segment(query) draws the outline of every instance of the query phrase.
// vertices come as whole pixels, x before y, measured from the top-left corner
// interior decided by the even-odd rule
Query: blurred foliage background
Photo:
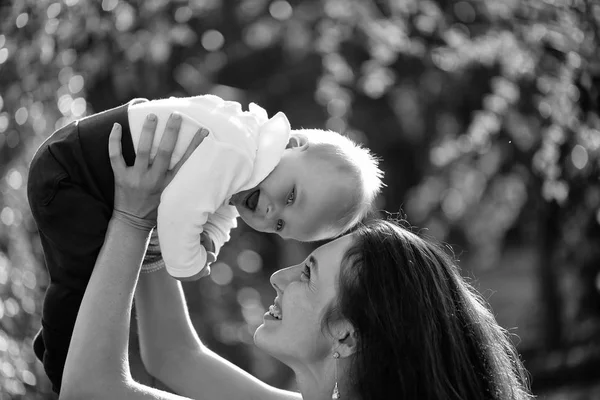
[[[20,0],[0,3],[0,399],[42,399],[55,398],[30,346],[40,323],[40,304],[47,282],[40,245],[25,197],[28,164],[36,148],[53,131],[71,121],[139,97],[151,98],[212,93],[246,104],[253,100],[271,112],[285,111],[294,127],[327,127],[362,142],[383,158],[386,185],[377,207],[392,212],[403,211],[410,222],[455,248],[464,272],[489,300],[500,323],[512,332],[532,379],[533,391],[542,399],[600,399],[600,52],[600,4],[593,0],[214,0]],[[234,231],[209,279],[185,284],[194,322],[202,338],[213,349],[272,385],[294,389],[291,372],[252,345],[252,335],[275,294],[267,282],[272,271],[303,259],[309,247],[255,232],[243,226]],[[131,340],[133,370],[138,380],[161,387],[145,373],[136,357],[135,331]]]

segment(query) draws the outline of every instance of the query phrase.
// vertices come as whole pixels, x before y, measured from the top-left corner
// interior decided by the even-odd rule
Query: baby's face
[[[231,201],[238,211],[242,219],[253,229],[264,232],[276,233],[283,238],[289,238],[301,241],[311,241],[318,240],[325,229],[331,226],[350,197],[352,188],[348,178],[337,173],[326,160],[320,160],[310,154],[307,149],[289,148],[284,151],[281,161],[270,174],[257,187],[235,194]]]

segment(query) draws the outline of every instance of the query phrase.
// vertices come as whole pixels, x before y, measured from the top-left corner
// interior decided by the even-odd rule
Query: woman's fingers
[[[172,171],[173,177],[185,162],[202,142],[208,136],[209,132],[206,128],[200,128],[196,133],[185,152],[183,156],[174,167]]]
[[[146,169],[148,166],[150,159],[150,154],[154,138],[157,122],[157,116],[154,114],[149,114],[146,118],[141,134],[138,144],[138,147],[134,167],[140,167]]]
[[[170,164],[171,157],[177,141],[182,120],[181,115],[177,113],[173,113],[167,122],[164,133],[158,148],[156,156],[153,163],[153,167],[158,173],[163,174],[166,172]]]
[[[116,176],[118,171],[119,172],[127,168],[124,160],[122,156],[122,146],[121,142],[122,134],[121,124],[115,123],[113,127],[109,136],[108,148],[109,156],[112,168]]]

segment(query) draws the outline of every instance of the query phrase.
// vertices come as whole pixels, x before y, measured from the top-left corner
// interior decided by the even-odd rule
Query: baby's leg
[[[33,215],[37,223],[44,252],[46,265],[50,275],[50,283],[44,299],[42,314],[42,328],[35,340],[34,347],[37,357],[43,362],[45,370],[53,385],[53,390],[59,391],[64,366],[74,325],[79,307],[99,250],[102,244],[112,210],[110,205],[92,195],[74,179],[73,172],[62,166],[52,153],[53,147],[44,145],[38,152],[31,165],[28,184],[28,196]],[[64,133],[75,134],[76,126],[64,127]]]
[[[124,111],[111,111],[106,114],[90,117],[87,123],[73,123],[56,132],[40,147],[30,166],[28,185],[28,197],[33,216],[37,224],[50,280],[44,299],[42,313],[42,329],[35,339],[34,348],[37,357],[43,362],[45,371],[52,383],[54,391],[59,392],[65,361],[78,311],[88,282],[104,239],[113,208],[114,180],[108,157],[108,138],[113,122],[117,121],[122,123],[124,134],[129,132],[128,127],[122,118]],[[128,152],[128,158],[134,158],[132,146],[128,145],[123,150]]]

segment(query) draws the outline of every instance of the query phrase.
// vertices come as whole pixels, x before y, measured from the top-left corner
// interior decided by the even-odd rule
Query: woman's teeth
[[[269,307],[269,311],[268,309],[269,314],[277,319],[281,320],[282,316],[281,315],[281,310],[276,305],[272,305],[270,306]]]

